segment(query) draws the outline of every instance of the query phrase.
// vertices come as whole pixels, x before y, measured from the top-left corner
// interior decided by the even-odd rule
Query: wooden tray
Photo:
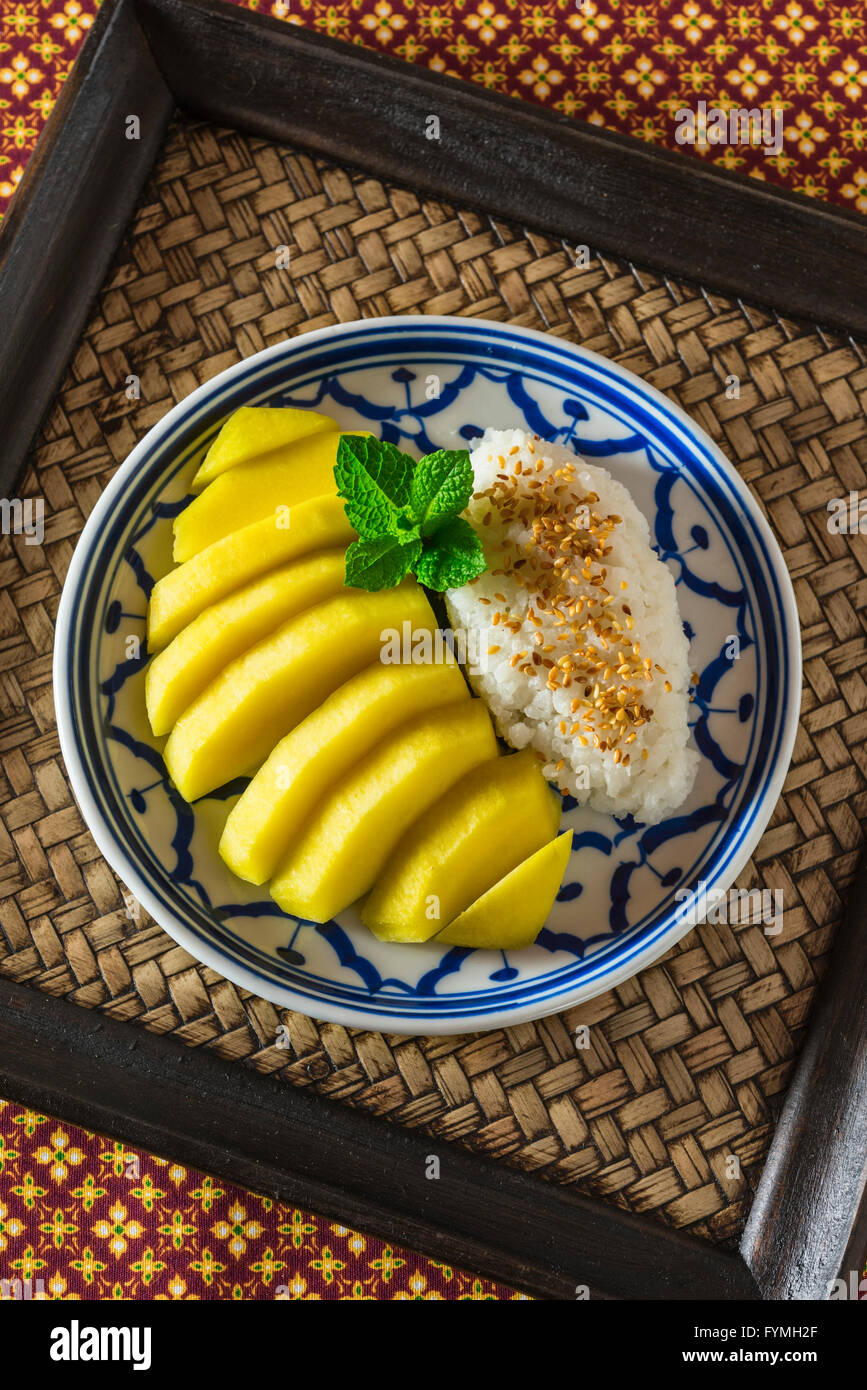
[[[2,670],[0,839],[0,1092],[544,1295],[571,1298],[578,1283],[605,1297],[824,1297],[838,1270],[859,1267],[867,1077],[864,1049],[864,881],[830,950],[864,837],[867,740],[864,538],[827,531],[827,501],[865,487],[867,352],[845,329],[867,336],[867,234],[860,220],[223,5],[108,0],[41,143],[4,229],[0,379],[6,494],[46,499],[45,547],[0,540]],[[409,311],[477,315],[543,328],[610,356],[675,397],[722,446],[762,502],[794,577],[803,623],[805,686],[802,722],[785,793],[741,883],[784,890],[784,932],[705,925],[644,974],[562,1016],[476,1036],[416,1040],[349,1030],[278,1010],[194,962],[135,905],[95,849],[69,791],[55,733],[50,685],[53,621],[63,577],[83,522],[114,469],[171,404],[236,360],[284,337],[329,323]],[[422,132],[428,112],[439,114],[443,148],[431,149]],[[274,246],[291,246],[290,270],[274,270]],[[441,1181],[424,1179],[428,1153],[441,1155]],[[576,1025],[590,1024],[591,1049],[575,1052]],[[126,399],[124,380],[140,375],[142,399]],[[576,269],[574,246],[590,246],[590,265]],[[740,377],[740,398],[725,398],[728,375]],[[129,114],[139,116],[139,140],[125,139]]]

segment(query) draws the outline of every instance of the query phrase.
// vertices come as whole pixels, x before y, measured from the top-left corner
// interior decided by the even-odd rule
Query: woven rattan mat
[[[5,536],[0,553],[0,752],[0,969],[9,977],[154,1030],[449,1140],[726,1243],[743,1224],[863,836],[867,739],[864,539],[827,531],[827,501],[865,487],[867,358],[857,345],[598,255],[578,269],[573,248],[233,131],[182,121],[174,125],[38,442],[22,493],[46,498],[46,543],[42,549]],[[591,1003],[558,1017],[477,1036],[410,1040],[350,1030],[281,1012],[196,963],[140,911],[127,912],[120,886],[87,833],[67,783],[52,716],[51,649],[59,591],[81,526],[118,463],[171,405],[238,359],[294,333],[343,320],[414,311],[484,316],[544,328],[611,357],[670,394],[718,441],[759,498],[784,549],[797,591],[806,650],[803,716],[784,796],[741,883],[784,890],[784,930],[772,938],[756,927],[705,926],[691,933],[660,963]],[[579,1022],[591,1024],[589,1050],[576,1051],[572,1033]],[[123,381],[133,371],[141,378],[142,400],[126,400]],[[278,1023],[287,1023],[295,1053],[275,1047]],[[740,399],[727,399],[723,383],[731,373],[742,380]],[[276,270],[274,248],[290,246],[290,268]],[[741,1177],[727,1177],[729,1153],[741,1159]]]

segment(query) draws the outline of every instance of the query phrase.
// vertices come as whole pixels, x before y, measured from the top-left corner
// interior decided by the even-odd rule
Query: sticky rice
[[[472,684],[489,706],[501,737],[514,748],[534,747],[549,781],[590,808],[655,824],[681,805],[691,790],[700,756],[689,744],[688,716],[691,667],[672,574],[651,549],[649,527],[627,490],[605,470],[585,462],[565,448],[518,429],[486,432],[471,455],[476,489],[465,514],[481,537],[489,568],[480,578],[445,595],[450,620],[482,656],[470,674]]]

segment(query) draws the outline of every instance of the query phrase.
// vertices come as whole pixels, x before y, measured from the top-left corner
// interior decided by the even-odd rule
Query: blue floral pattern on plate
[[[317,332],[268,349],[202,387],[150,432],[117,475],[89,522],[76,551],[59,614],[55,679],[62,744],[76,794],[103,854],[155,918],[191,952],[237,982],[284,1005],[341,1022],[408,1033],[464,1031],[541,1015],[593,996],[649,963],[687,931],[692,896],[701,886],[726,888],[748,858],[774,806],[791,753],[800,696],[800,649],[792,589],[775,541],[734,469],[681,411],[636,378],[593,354],[530,331],[475,321],[412,317],[377,320]],[[316,407],[347,429],[364,427],[416,453],[470,442],[485,426],[523,426],[572,448],[625,482],[650,522],[657,551],[673,572],[696,675],[691,725],[701,762],[693,794],[678,813],[656,827],[593,813],[564,800],[564,826],[573,828],[572,858],[550,919],[533,949],[510,954],[379,943],[366,932],[353,909],[324,926],[290,919],[262,892],[231,876],[215,852],[222,824],[240,784],[231,785],[189,807],[171,786],[144,714],[145,612],[152,583],[171,566],[171,519],[185,503],[192,473],[223,419],[239,404]]]

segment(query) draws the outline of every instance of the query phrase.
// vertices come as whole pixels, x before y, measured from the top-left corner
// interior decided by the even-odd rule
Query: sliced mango
[[[419,720],[413,720],[365,758],[324,803],[271,882],[270,893],[286,913],[323,923],[369,891],[407,823],[450,788],[467,770],[492,757],[497,747],[489,713],[481,700],[471,700],[450,705]]]
[[[508,950],[521,949],[532,944],[548,917],[570,858],[573,835],[571,830],[550,841],[501,879],[453,920],[446,929],[437,935],[436,941],[458,946],[482,949]]]
[[[529,749],[485,763],[471,771],[407,830],[362,908],[362,920],[379,939],[390,941],[425,941],[454,919],[524,859],[555,837],[561,814],[561,801],[549,788],[533,751]]]
[[[167,734],[183,712],[227,664],[292,617],[344,588],[345,550],[336,548],[293,561],[261,577],[205,609],[150,661],[146,675],[146,704],[152,731],[157,736]]]
[[[333,420],[316,412],[302,409],[266,407],[240,407],[226,421],[210,447],[192,482],[193,491],[198,491],[226,470],[292,443],[309,435],[338,428]]]
[[[336,495],[334,468],[340,436],[335,430],[312,435],[260,460],[235,467],[218,477],[178,515],[174,522],[174,560],[181,563],[230,533],[267,517],[277,518],[285,508],[295,506],[317,496]]]
[[[409,619],[414,628],[435,630],[436,619],[421,589],[411,579],[396,588],[375,593],[350,589],[299,614],[225,667],[176,722],[162,754],[173,781],[186,801],[192,801],[239,776],[253,773],[286,733],[309,714],[344,681],[379,657],[382,631]]]
[[[356,536],[346,517],[343,504],[337,497],[318,497],[301,503],[284,518],[268,517],[236,531],[211,545],[157,581],[151,593],[148,611],[148,644],[151,652],[163,647],[206,608],[265,572],[305,554],[349,543]]]
[[[318,809],[356,762],[389,736],[397,726],[437,706],[470,699],[469,690],[457,664],[385,665],[378,661],[351,678],[281,740],[241,796],[228,817],[219,846],[221,856],[234,873],[259,885],[271,876]]]

